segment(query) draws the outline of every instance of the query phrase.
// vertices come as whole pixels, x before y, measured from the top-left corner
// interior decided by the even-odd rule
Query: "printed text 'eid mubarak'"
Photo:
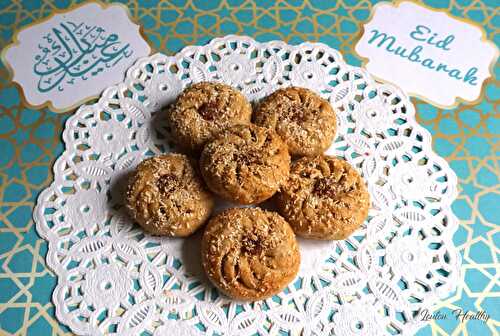
[[[412,39],[422,43],[412,48],[399,45],[396,37],[380,31],[376,29],[370,30],[371,36],[367,43],[373,45],[379,48],[385,49],[387,52],[400,57],[414,63],[419,64],[425,69],[444,74],[452,78],[463,82],[473,86],[477,85],[477,75],[478,67],[471,67],[466,70],[456,68],[449,64],[425,56],[425,48],[430,46],[445,51],[450,51],[451,45],[455,39],[455,35],[449,35],[441,39],[437,33],[433,32],[432,29],[424,25],[417,25],[413,31],[409,34]]]

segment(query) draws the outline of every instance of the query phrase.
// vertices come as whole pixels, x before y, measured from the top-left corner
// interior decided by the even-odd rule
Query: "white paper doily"
[[[456,195],[456,176],[445,161],[432,152],[430,134],[415,122],[414,107],[405,94],[395,87],[376,83],[364,70],[346,65],[337,51],[317,42],[292,46],[278,41],[259,43],[248,37],[226,36],[203,46],[187,47],[173,57],[158,54],[139,60],[128,72],[124,82],[107,89],[96,104],[82,107],[67,121],[63,136],[67,148],[54,164],[54,183],[40,194],[34,214],[38,232],[50,243],[46,262],[59,278],[53,296],[57,318],[74,332],[83,335],[256,335],[298,334],[307,335],[366,335],[411,334],[424,325],[416,312],[453,293],[460,276],[460,257],[452,241],[458,223],[449,206]],[[345,241],[324,242],[300,240],[302,261],[299,277],[281,293],[267,300],[251,303],[236,302],[220,296],[202,274],[199,252],[200,234],[188,239],[157,238],[145,234],[123,213],[122,196],[125,177],[143,158],[170,150],[162,107],[171,102],[188,84],[205,80],[222,82],[238,87],[253,102],[281,87],[293,85],[311,88],[330,101],[338,114],[338,136],[327,153],[344,157],[363,174],[372,197],[372,208],[364,225]]]

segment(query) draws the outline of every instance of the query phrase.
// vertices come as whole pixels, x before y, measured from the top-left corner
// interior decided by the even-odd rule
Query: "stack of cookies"
[[[129,183],[127,194],[127,206],[133,218],[150,234],[178,237],[189,236],[208,221],[202,240],[202,264],[209,278],[225,295],[242,300],[256,300],[266,298],[280,292],[297,274],[300,262],[299,248],[295,235],[313,239],[344,239],[357,229],[366,218],[370,204],[369,195],[361,176],[344,160],[323,154],[333,141],[336,129],[336,116],[330,104],[310,90],[296,87],[280,89],[263,100],[252,113],[252,106],[238,90],[224,84],[203,82],[188,87],[169,109],[167,116],[173,140],[185,154],[168,154],[147,159],[138,166]],[[255,207],[237,207],[225,210],[211,217],[216,196],[240,205],[255,205],[272,198],[279,213]]]

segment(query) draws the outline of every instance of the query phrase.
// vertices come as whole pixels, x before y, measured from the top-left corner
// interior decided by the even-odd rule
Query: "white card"
[[[149,55],[151,49],[139,32],[139,27],[130,20],[126,7],[119,4],[105,5],[89,3],[68,12],[55,15],[47,20],[30,26],[20,31],[14,39],[14,43],[7,47],[2,54],[3,62],[8,64],[13,76],[13,80],[21,85],[28,104],[35,106],[48,104],[54,111],[61,112],[74,108],[90,98],[98,96],[104,89],[123,80],[126,70],[139,58]]]
[[[393,83],[405,90],[408,94],[417,96],[435,105],[446,108],[454,107],[462,100],[468,102],[475,102],[480,98],[483,81],[492,76],[492,69],[498,56],[498,49],[495,44],[487,40],[483,31],[471,23],[452,17],[446,13],[409,2],[402,2],[397,4],[383,3],[375,6],[371,19],[364,26],[364,33],[354,49],[360,56],[366,59],[366,69],[380,80]]]

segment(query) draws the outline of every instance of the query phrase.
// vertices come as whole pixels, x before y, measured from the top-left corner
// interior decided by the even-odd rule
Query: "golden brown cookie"
[[[201,173],[210,190],[228,200],[242,204],[255,204],[271,197],[286,180],[289,174],[290,158],[286,145],[273,130],[267,129],[250,124],[248,125],[236,125],[224,131],[216,138],[206,144],[202,152],[200,160]]]
[[[370,197],[362,178],[354,168],[345,160],[329,156],[318,156],[314,157],[304,157],[293,163],[288,181],[282,188],[276,198],[279,211],[290,224],[298,235],[309,238],[322,239],[345,239],[359,227],[367,217],[370,204]]]
[[[275,130],[287,144],[289,151],[292,156],[310,156],[322,154],[331,144],[334,138],[336,130],[336,117],[334,111],[329,102],[310,90],[298,87],[287,87],[289,88],[279,89],[262,101],[254,113],[254,122],[258,125]]]
[[[251,119],[251,106],[243,94],[237,90],[225,84],[206,82],[202,82],[193,85],[184,90],[169,110],[167,114],[167,118],[171,129],[172,140],[181,147],[187,150],[195,152],[199,152],[206,141],[211,140],[213,136],[230,126],[237,124],[248,124]]]
[[[147,159],[139,164],[129,182],[126,198],[127,208],[134,219],[148,232],[155,235],[177,236],[181,237],[190,235],[200,227],[209,217],[214,205],[213,197],[206,189],[201,178],[196,170],[196,166],[183,154],[168,154]]]
[[[278,214],[258,208],[234,208],[223,211],[211,219],[207,225],[202,240],[202,264],[210,280],[217,288],[230,297],[242,300],[260,300],[271,296],[283,290],[296,277],[300,263],[300,254],[298,244],[293,231],[287,222]]]

